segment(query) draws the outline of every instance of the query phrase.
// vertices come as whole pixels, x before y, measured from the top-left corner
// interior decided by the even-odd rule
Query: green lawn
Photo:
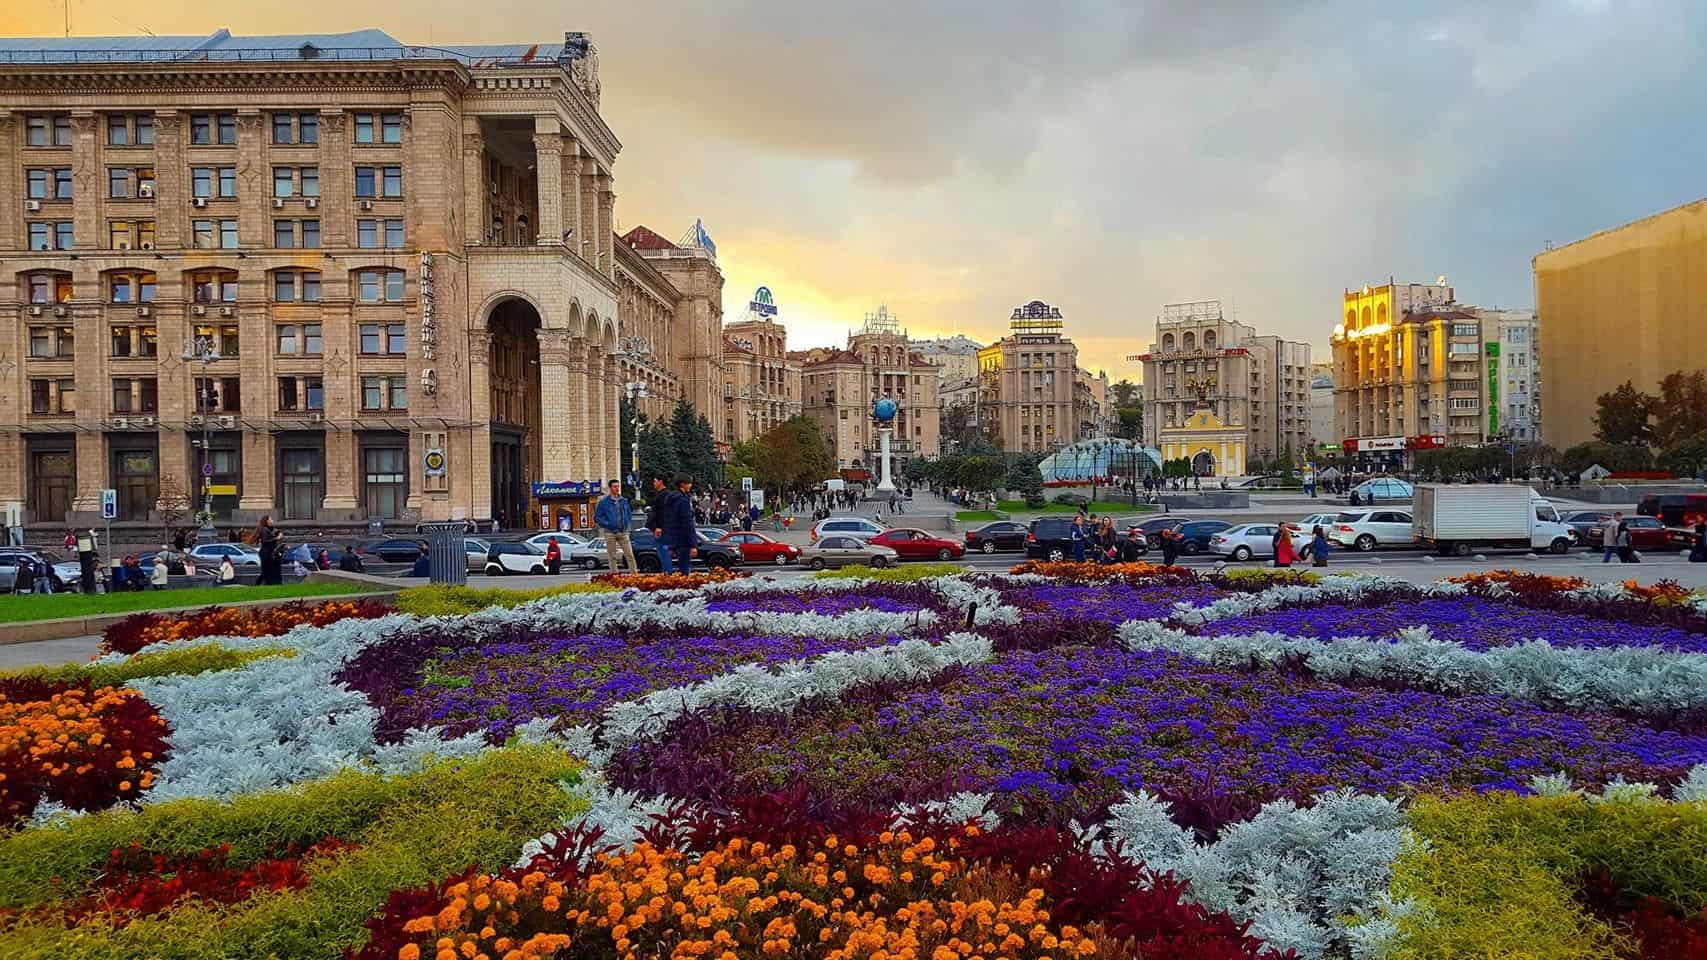
[[[994,511],[984,510],[965,510],[956,512],[956,520],[963,522],[988,522],[995,521],[1001,518]]]
[[[0,623],[132,612],[186,606],[203,606],[255,600],[320,597],[371,591],[374,587],[368,584],[348,582],[327,582],[266,586],[225,586],[107,594],[0,595]]]
[[[997,509],[1008,513],[1069,514],[1077,512],[1077,506],[1068,504],[1050,503],[1041,508],[1028,508],[1022,499],[997,502]],[[1089,512],[1099,514],[1125,514],[1149,512],[1155,507],[1141,503],[1135,507],[1128,501],[1114,501],[1096,500],[1087,505]]]

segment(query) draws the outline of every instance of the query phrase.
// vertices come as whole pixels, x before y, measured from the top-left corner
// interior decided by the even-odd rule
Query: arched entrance
[[[1193,476],[1212,476],[1215,472],[1215,465],[1213,456],[1208,450],[1198,452],[1193,458],[1191,465]]]
[[[493,515],[507,527],[529,524],[530,483],[541,476],[541,408],[539,331],[542,319],[532,305],[520,299],[508,299],[495,306],[488,316],[488,328],[492,336],[489,366],[491,437],[491,499]]]

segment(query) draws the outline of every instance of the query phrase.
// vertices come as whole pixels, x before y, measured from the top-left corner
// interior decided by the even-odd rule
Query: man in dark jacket
[[[363,562],[350,545],[346,545],[343,552],[338,561],[338,567],[341,571],[352,572],[364,572]]]
[[[647,497],[647,512],[645,520],[645,527],[652,531],[654,543],[660,565],[660,572],[667,573],[671,571],[671,556],[670,549],[663,537],[663,520],[665,505],[671,495],[662,476],[653,476],[652,481],[652,488]]]
[[[674,572],[685,575],[691,572],[692,557],[697,553],[697,536],[691,496],[692,478],[686,474],[678,474],[675,479],[676,490],[665,498],[660,509],[660,524],[657,535],[661,545],[667,545],[673,562]],[[667,566],[663,572],[671,572]]]

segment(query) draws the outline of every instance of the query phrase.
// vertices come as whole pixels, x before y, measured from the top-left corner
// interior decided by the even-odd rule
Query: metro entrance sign
[[[117,489],[108,488],[101,491],[101,511],[102,519],[108,521],[117,519]]]

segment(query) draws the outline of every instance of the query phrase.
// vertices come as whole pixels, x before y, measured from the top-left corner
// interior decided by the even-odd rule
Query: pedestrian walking
[[[230,555],[223,556],[215,577],[215,584],[220,586],[235,584],[237,577],[235,567]]]
[[[1163,564],[1167,566],[1173,566],[1179,554],[1180,542],[1177,531],[1170,529],[1165,529],[1160,532],[1161,540],[1161,549],[1163,557]]]
[[[1615,556],[1619,554],[1619,534],[1624,525],[1622,512],[1615,512],[1611,520],[1604,525],[1602,529],[1603,564],[1612,562]]]
[[[1282,523],[1277,526],[1272,542],[1276,568],[1290,568],[1294,558],[1290,529],[1286,524]]]
[[[1070,538],[1074,556],[1074,562],[1079,563],[1085,562],[1087,545],[1089,537],[1085,527],[1085,518],[1083,512],[1075,517],[1070,532]]]
[[[561,572],[561,548],[556,537],[551,537],[548,541],[545,553],[545,562],[548,573],[555,576]]]
[[[1639,562],[1639,555],[1634,548],[1632,536],[1626,523],[1619,524],[1616,543],[1618,556],[1621,563],[1632,563]]]
[[[282,546],[282,535],[274,525],[270,515],[264,515],[260,521],[255,532],[261,559],[261,574],[260,583],[265,584],[282,584],[282,560],[280,553]]]
[[[1327,567],[1331,548],[1322,525],[1316,525],[1313,529],[1311,541],[1307,548],[1314,567]]]
[[[623,493],[620,481],[612,479],[606,488],[606,496],[601,499],[595,508],[594,521],[604,539],[608,566],[613,571],[619,570],[619,560],[625,560],[628,570],[638,571],[633,552],[630,530],[632,523],[632,508]]]
[[[692,477],[682,472],[674,478],[677,490],[665,498],[662,508],[660,540],[668,545],[673,561],[674,572],[685,576],[691,572],[692,557],[697,554],[697,530],[695,525],[691,501]]]

